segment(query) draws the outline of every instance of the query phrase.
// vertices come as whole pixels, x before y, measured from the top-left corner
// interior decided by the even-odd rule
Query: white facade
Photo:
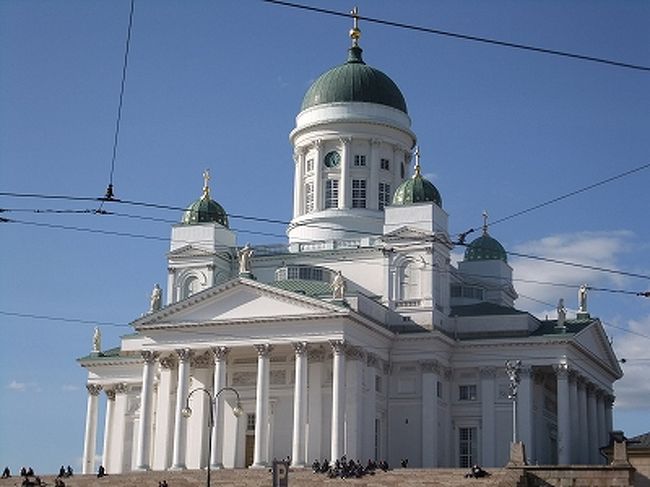
[[[258,246],[245,272],[241,272],[234,233],[216,222],[174,225],[168,262],[167,305],[133,321],[134,333],[123,337],[119,347],[83,357],[79,363],[88,370],[88,398],[83,473],[94,472],[97,452],[109,474],[145,468],[156,470],[213,467],[265,467],[275,458],[291,457],[295,467],[307,465],[317,458],[386,459],[393,466],[406,457],[412,467],[501,466],[507,462],[512,434],[512,407],[503,363],[510,358],[523,361],[518,393],[518,433],[531,463],[600,463],[599,447],[605,444],[612,425],[613,382],[623,375],[600,322],[584,313],[581,320],[567,320],[563,328],[513,308],[512,269],[502,260],[465,261],[456,268],[449,260],[448,214],[433,201],[392,207],[380,192],[388,188],[389,198],[406,178],[415,140],[407,113],[379,104],[353,101],[328,103],[301,111],[291,134],[295,157],[294,208],[287,247]],[[227,386],[239,392],[244,414],[235,418],[236,395],[225,389],[215,403],[212,457],[208,458],[210,403],[205,394],[193,394],[189,403],[193,413],[188,419],[182,413],[190,392],[201,387],[214,393]],[[344,297],[334,299],[329,284],[338,270],[345,279]],[[324,158],[333,151],[340,155],[339,163],[327,165]],[[106,407],[102,436],[98,422],[98,408]],[[332,190],[331,180],[337,180],[336,199]]]

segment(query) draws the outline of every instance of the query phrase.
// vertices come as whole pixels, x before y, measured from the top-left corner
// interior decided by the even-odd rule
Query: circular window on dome
[[[326,167],[330,168],[337,167],[340,165],[340,154],[336,151],[331,151],[326,154],[324,159],[324,163]]]

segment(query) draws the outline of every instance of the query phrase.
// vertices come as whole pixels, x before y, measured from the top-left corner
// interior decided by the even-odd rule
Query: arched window
[[[403,262],[399,267],[398,276],[398,300],[405,300],[420,298],[420,291],[419,287],[420,277],[420,272],[415,262],[409,259]]]

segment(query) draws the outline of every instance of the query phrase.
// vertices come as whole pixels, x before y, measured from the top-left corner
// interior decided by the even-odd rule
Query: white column
[[[309,401],[308,408],[307,460],[322,459],[322,424],[323,420],[322,413],[322,381],[324,354],[322,349],[309,350],[308,367],[309,372],[308,389]]]
[[[570,404],[571,444],[571,459],[570,463],[575,464],[579,463],[580,434],[579,427],[580,422],[579,415],[578,385],[577,376],[575,371],[570,371],[569,378],[569,385],[570,391],[569,400]]]
[[[583,377],[579,376],[578,379],[578,400],[579,422],[579,432],[580,444],[579,442],[580,449],[579,462],[582,464],[589,464],[589,441],[588,428],[587,403],[587,385]]]
[[[348,347],[346,351],[346,386],[345,397],[345,437],[344,450],[346,455],[351,459],[359,459],[361,451],[361,438],[363,434],[363,425],[361,416],[362,412],[362,369],[364,361],[363,351],[357,347]]]
[[[366,401],[364,407],[364,440],[361,459],[371,459],[380,460],[375,458],[375,445],[377,410],[377,394],[376,387],[377,367],[379,367],[379,360],[377,356],[371,353],[367,353],[367,365],[366,369],[367,375],[367,390]]]
[[[155,438],[153,444],[154,450],[152,470],[166,470],[171,466],[174,418],[174,409],[173,409],[175,394],[174,389],[177,382],[176,373],[176,361],[173,356],[168,356],[160,359],[160,377],[156,405],[156,423]]]
[[[339,184],[340,191],[339,192],[339,209],[351,208],[352,204],[351,191],[351,181],[349,176],[351,152],[351,145],[352,137],[343,137],[340,139],[342,146],[341,163],[341,176]]]
[[[179,358],[178,379],[175,413],[174,435],[172,461],[172,469],[181,470],[186,468],[186,457],[185,459],[187,423],[186,418],[183,416],[182,411],[186,404],[188,393],[190,370],[190,360],[192,353],[190,349],[178,349],[176,352]]]
[[[185,448],[185,465],[187,469],[204,469],[210,460],[207,451],[211,432],[208,426],[211,403],[210,397],[206,393],[198,392],[191,395],[189,403],[192,413],[190,417],[183,418],[187,428]],[[213,357],[210,351],[200,352],[196,350],[190,361],[191,377],[191,390],[202,389],[210,390],[213,383],[213,374],[214,366]]]
[[[322,141],[319,139],[313,142],[313,147],[315,152],[314,159],[314,208],[316,212],[324,209],[324,201],[323,192],[324,188],[323,179],[323,166]],[[301,204],[304,205],[304,194],[301,200]],[[304,213],[304,207],[301,212]]]
[[[523,366],[521,369],[519,386],[517,396],[517,412],[518,438],[524,445],[526,451],[531,448],[534,440],[533,435],[532,400],[533,387],[532,386],[532,368],[529,366]],[[530,455],[527,451],[527,457]]]
[[[591,382],[587,388],[587,412],[589,436],[588,451],[589,455],[588,460],[589,464],[594,464],[598,463],[598,428],[596,404],[596,394],[595,387]]]
[[[379,154],[380,150],[381,140],[377,139],[371,139],[369,142],[370,147],[368,164],[369,176],[368,184],[369,184],[367,196],[368,196],[368,201],[367,208],[372,209],[378,209],[378,195],[379,173],[381,172],[380,165],[380,159]]]
[[[84,442],[84,448],[82,466],[82,473],[85,474],[93,473],[95,465],[96,441],[98,408],[98,396],[103,386],[96,384],[85,384],[88,392]]]
[[[599,390],[597,396],[597,416],[599,437],[598,450],[599,448],[608,444],[608,437],[607,422],[605,410],[605,398],[603,390]],[[602,464],[604,460],[602,456],[598,455],[598,463]]]
[[[567,465],[571,463],[571,417],[570,413],[571,409],[570,398],[569,375],[568,365],[564,362],[554,366],[557,379],[557,413],[556,411],[558,429],[557,438],[557,450],[558,463],[562,465]]]
[[[220,394],[216,400],[215,404],[214,419],[215,423],[212,433],[212,455],[210,460],[212,468],[217,469],[223,468],[224,408],[224,399]],[[221,389],[226,386],[226,369],[227,357],[230,350],[226,347],[216,347],[213,349],[214,357],[214,371],[213,394],[218,394]]]
[[[115,391],[112,389],[105,389],[106,397],[107,397],[105,414],[103,442],[102,459],[102,464],[106,471],[108,471],[111,459],[110,452],[112,440],[113,420],[113,415],[115,400]]]
[[[158,356],[156,352],[146,350],[140,352],[144,362],[142,380],[140,411],[136,460],[136,470],[150,470],[150,439],[152,408],[154,371],[155,362]]]
[[[295,371],[294,390],[293,413],[292,459],[292,467],[304,467],[306,463],[305,458],[305,426],[307,398],[307,343],[303,342],[293,344],[295,355]]]
[[[608,433],[607,441],[609,441],[609,433],[613,431],[613,422],[612,411],[614,403],[615,397],[609,394],[606,397],[605,407],[606,427],[607,435]]]
[[[126,436],[126,420],[128,401],[128,387],[126,383],[120,383],[115,385],[115,401],[113,414],[112,443],[110,450],[111,456],[110,468],[106,473],[118,474],[124,471],[125,464],[129,459],[124,457],[128,440]]]
[[[496,447],[495,400],[496,396],[495,389],[496,368],[491,367],[480,368],[481,420],[482,427],[481,444],[481,452],[482,464],[489,467],[496,465],[495,451]]]
[[[302,207],[304,183],[304,171],[305,153],[304,148],[295,147],[293,157],[295,165],[294,180],[294,200],[293,217],[295,218],[302,214]]]
[[[434,468],[438,467],[438,453],[439,449],[438,442],[438,407],[437,386],[439,375],[439,365],[436,360],[421,362],[422,380],[422,409],[421,413],[422,417],[421,448],[422,456],[421,466],[424,468]]]
[[[268,464],[268,432],[269,410],[270,359],[270,354],[273,347],[268,344],[255,345],[258,355],[256,394],[255,442],[254,449],[254,461],[252,467],[266,467]]]
[[[344,453],[344,436],[345,380],[345,344],[343,340],[332,340],[330,343],[333,353],[332,402],[331,437],[330,463],[342,457]]]

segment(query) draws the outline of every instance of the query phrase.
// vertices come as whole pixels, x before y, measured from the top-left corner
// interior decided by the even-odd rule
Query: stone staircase
[[[322,474],[314,474],[308,469],[303,470],[291,470],[289,476],[289,487],[327,487],[343,486],[368,487],[441,487],[470,486],[521,487],[525,485],[520,478],[521,472],[504,469],[490,469],[491,477],[479,479],[469,479],[463,478],[468,469],[398,469],[387,472],[381,472],[358,479],[330,479]],[[206,483],[206,471],[188,470],[184,471],[150,472],[138,472],[107,476],[101,479],[88,475],[78,475],[64,479],[66,487],[157,487],[159,481],[166,480],[170,487],[204,487]],[[246,469],[227,469],[211,472],[211,487],[272,487],[272,476],[268,470]],[[20,487],[22,479],[18,476],[0,481],[0,487]],[[41,476],[42,480],[50,487],[54,486],[54,476]]]

